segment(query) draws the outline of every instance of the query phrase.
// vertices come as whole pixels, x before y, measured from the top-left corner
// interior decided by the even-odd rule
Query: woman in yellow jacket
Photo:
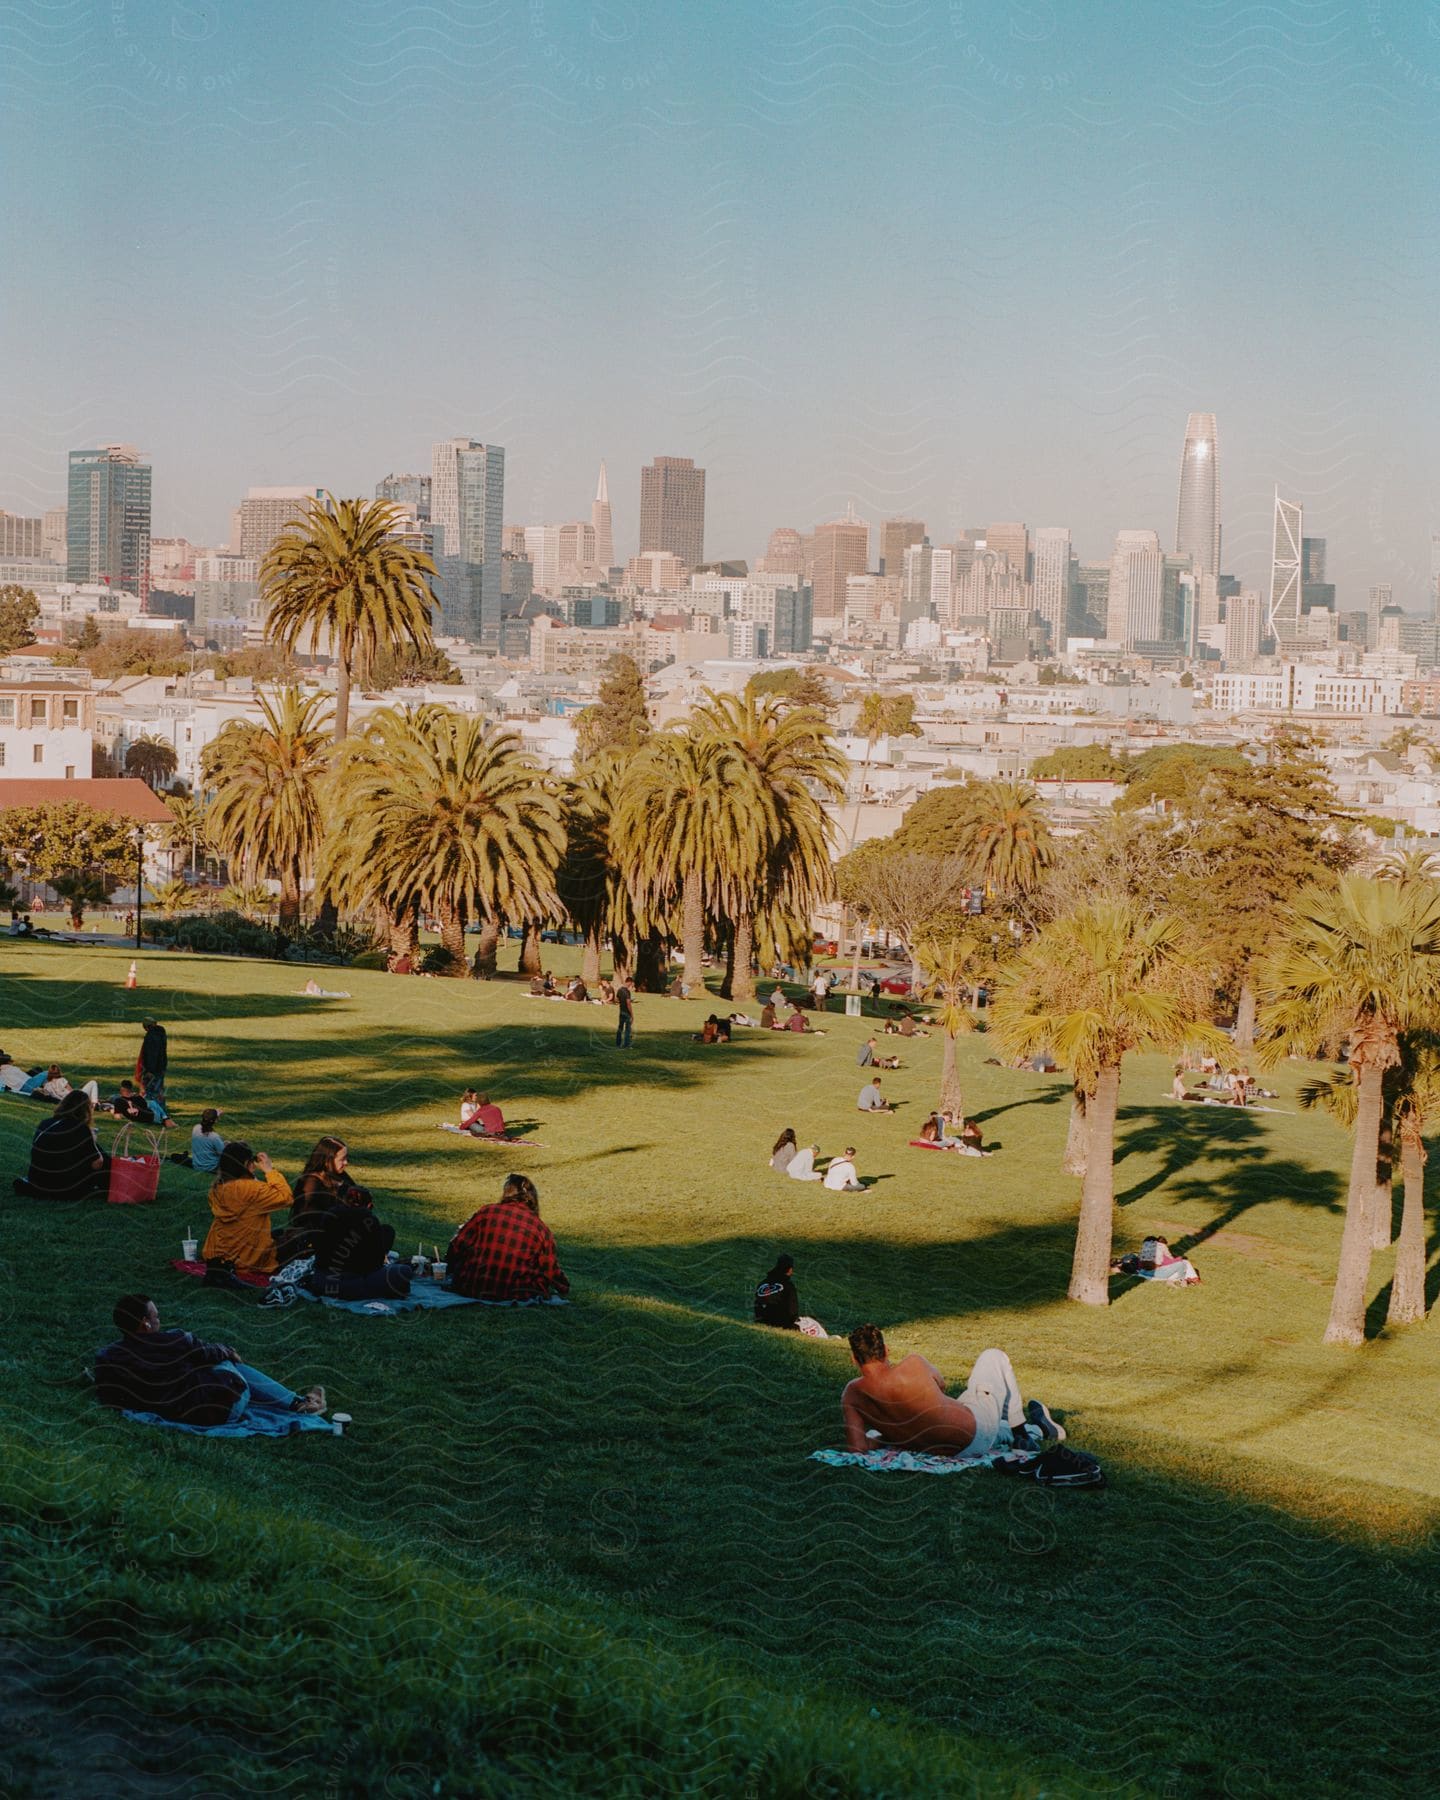
[[[284,1177],[274,1170],[266,1152],[256,1152],[245,1142],[231,1141],[224,1148],[209,1198],[213,1221],[201,1252],[206,1262],[231,1263],[236,1270],[273,1273],[278,1265],[270,1215],[292,1205],[292,1192]]]

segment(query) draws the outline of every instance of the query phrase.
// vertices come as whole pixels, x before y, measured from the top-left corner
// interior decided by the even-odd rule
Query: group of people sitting
[[[592,995],[586,982],[578,975],[570,978],[562,989],[548,970],[543,972],[530,980],[528,992],[532,996],[582,1003],[612,1005],[616,1003],[616,990],[609,978],[600,978],[596,994]]]
[[[898,1070],[901,1065],[899,1055],[882,1055],[878,1053],[876,1037],[870,1036],[857,1053],[857,1065],[863,1068],[874,1068],[884,1070]]]
[[[854,1146],[847,1147],[841,1155],[831,1157],[822,1172],[815,1164],[821,1152],[818,1144],[798,1146],[794,1127],[787,1127],[776,1141],[769,1159],[770,1168],[796,1181],[819,1182],[832,1191],[860,1191],[866,1184],[859,1178],[856,1162],[857,1151]]]
[[[799,1034],[826,1035],[826,1031],[815,1028],[811,1025],[798,1001],[786,1002],[778,989],[763,1005],[759,1022],[762,1029],[786,1030]],[[789,1008],[788,1016],[781,1018],[779,1008],[788,1004]]]
[[[1276,1097],[1272,1091],[1260,1088],[1246,1064],[1223,1071],[1215,1058],[1205,1057],[1200,1067],[1201,1081],[1199,1091],[1192,1091],[1188,1085],[1186,1064],[1175,1064],[1170,1097],[1176,1101],[1215,1105],[1247,1106],[1257,1099],[1272,1099]]]
[[[1110,1264],[1110,1274],[1136,1275],[1182,1285],[1199,1284],[1201,1277],[1189,1259],[1173,1252],[1163,1234],[1145,1237],[1139,1254],[1125,1255]]]
[[[917,1142],[931,1144],[969,1156],[989,1156],[995,1152],[984,1147],[982,1129],[975,1119],[960,1117],[951,1109],[931,1113],[920,1129]]]

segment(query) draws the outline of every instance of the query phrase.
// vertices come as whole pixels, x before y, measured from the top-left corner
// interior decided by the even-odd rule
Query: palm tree
[[[1310,887],[1296,901],[1293,917],[1266,970],[1265,985],[1270,998],[1262,1013],[1262,1029],[1268,1054],[1312,1053],[1316,1044],[1337,1033],[1349,1034],[1349,1060],[1357,1091],[1355,1135],[1339,1264],[1325,1342],[1350,1345],[1363,1343],[1365,1298],[1371,1253],[1373,1195],[1385,1112],[1385,1076],[1402,1063],[1401,1034],[1428,1025],[1440,1000],[1440,885],[1346,876],[1333,887]]]
[[[334,733],[338,743],[348,735],[350,683],[381,649],[433,650],[431,621],[434,602],[429,582],[437,574],[431,557],[401,542],[391,535],[401,510],[389,502],[357,500],[307,501],[303,518],[278,536],[261,562],[260,583],[269,605],[268,632],[277,647],[289,653],[307,633],[313,642],[327,641],[338,665]]]
[[[921,991],[923,997],[938,1009],[937,1020],[945,1037],[940,1087],[940,1107],[960,1115],[964,1108],[956,1057],[956,1036],[974,1029],[974,1018],[969,1003],[977,978],[980,948],[973,938],[956,935],[926,942],[916,947],[916,958],[927,973]]]
[[[541,771],[521,750],[515,733],[489,729],[479,717],[427,703],[411,710],[387,708],[375,714],[336,772],[334,843],[344,847],[335,860],[327,855],[327,872],[339,867],[348,872],[351,898],[383,899],[396,915],[417,904],[437,917],[448,960],[447,974],[466,976],[464,936],[467,919],[477,915],[496,926],[502,918],[525,920],[554,915],[560,908],[554,880],[565,842],[560,802]]]
[[[238,913],[248,917],[268,915],[273,908],[274,899],[268,888],[258,883],[240,885],[231,884],[220,895],[220,904],[224,910]]]
[[[567,838],[565,854],[557,873],[557,885],[562,904],[583,937],[582,978],[591,987],[599,981],[602,944],[610,937],[616,976],[628,970],[631,951],[639,936],[639,928],[615,830],[615,819],[625,764],[614,752],[602,752],[584,762],[562,789]]]
[[[686,977],[692,985],[700,984],[707,913],[719,888],[718,872],[725,856],[723,775],[719,742],[690,730],[653,735],[639,754],[628,764],[620,787],[614,822],[616,847],[649,928],[661,927],[678,900]]]
[[[198,897],[193,887],[184,881],[176,879],[168,882],[154,892],[154,904],[164,914],[171,916],[195,907]]]
[[[1376,873],[1379,878],[1403,883],[1432,882],[1440,877],[1440,854],[1417,845],[1409,845],[1391,851],[1377,866]]]
[[[126,750],[124,764],[126,774],[142,780],[154,790],[175,774],[178,764],[177,753],[172,745],[143,733]]]
[[[320,694],[305,696],[290,686],[273,699],[262,699],[260,721],[233,721],[206,749],[203,761],[205,781],[215,794],[207,819],[212,840],[247,883],[271,875],[280,883],[280,927],[293,928],[299,921],[301,888],[305,875],[313,866],[322,841],[322,785],[329,761],[328,707]]]
[[[1028,1056],[1048,1049],[1086,1095],[1087,1154],[1069,1298],[1089,1304],[1107,1305],[1114,1204],[1114,1135],[1123,1060],[1130,1052],[1174,1052],[1192,1044],[1220,1048],[1226,1041],[1205,1020],[1212,992],[1206,973],[1185,949],[1181,923],[1165,915],[1148,916],[1133,902],[1099,901],[1047,924],[1002,974],[992,1013],[992,1028],[1010,1053]]]
[[[871,689],[862,699],[854,730],[865,737],[866,751],[862,766],[860,787],[846,851],[854,851],[867,780],[875,746],[881,736],[894,729],[902,729],[911,734],[918,734],[918,728],[913,725],[914,700],[912,695],[887,696],[880,689]],[[858,992],[862,937],[860,912],[857,907],[854,923],[852,963],[848,986],[850,992]]]
[[[1055,846],[1038,792],[1028,784],[997,781],[976,782],[966,788],[967,810],[958,828],[956,848],[970,862],[973,880],[1013,897],[1024,897],[1036,889],[1055,856]]]
[[[1440,1119],[1440,1039],[1432,1032],[1403,1033],[1400,1042],[1401,1062],[1385,1076],[1386,1117],[1398,1135],[1404,1192],[1401,1226],[1387,1317],[1388,1326],[1424,1320],[1426,1266],[1424,1172],[1428,1156],[1423,1137]],[[1302,1084],[1298,1096],[1302,1107],[1323,1107],[1347,1130],[1355,1130],[1359,1111],[1357,1086],[1353,1074],[1347,1070]],[[1391,1202],[1387,1182],[1383,1198],[1388,1220]]]
[[[843,798],[846,762],[822,716],[805,709],[786,710],[778,700],[747,692],[740,696],[710,692],[692,712],[693,733],[718,749],[717,774],[720,791],[719,838],[724,850],[714,898],[731,926],[730,967],[721,993],[743,1001],[754,998],[753,960],[757,920],[781,914],[808,925],[811,912],[831,892],[833,821],[824,804]]]
[[[188,852],[188,866],[193,872],[199,860],[199,847],[206,837],[206,814],[203,806],[188,795],[166,794],[165,804],[171,815],[171,823],[164,828],[164,840],[167,849],[173,852]]]

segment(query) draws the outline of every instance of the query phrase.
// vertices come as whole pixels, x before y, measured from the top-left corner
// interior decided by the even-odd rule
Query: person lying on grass
[[[93,1102],[83,1090],[72,1090],[59,1102],[51,1116],[38,1126],[32,1139],[28,1175],[14,1180],[14,1192],[38,1198],[67,1200],[107,1194],[111,1159],[101,1149],[95,1135]]]
[[[987,1348],[977,1359],[965,1390],[956,1398],[947,1394],[943,1375],[924,1357],[915,1353],[891,1364],[881,1328],[866,1322],[849,1333],[851,1357],[860,1372],[842,1391],[842,1412],[848,1449],[857,1453],[880,1448],[901,1448],[938,1454],[984,1454],[1019,1443],[1027,1447],[1042,1441],[1062,1441],[1066,1434],[1039,1400],[1024,1403],[1010,1358],[1001,1350]]]
[[[460,1128],[477,1137],[502,1137],[505,1133],[505,1123],[501,1107],[492,1103],[488,1094],[471,1087],[465,1090],[460,1103]]]
[[[273,1167],[267,1154],[242,1141],[229,1141],[221,1155],[215,1180],[208,1193],[212,1222],[201,1253],[207,1264],[230,1265],[235,1269],[266,1274],[275,1273],[278,1262],[271,1220],[273,1213],[291,1207],[294,1200],[288,1183]]]
[[[863,1112],[888,1113],[894,1109],[881,1093],[881,1081],[878,1074],[860,1090],[857,1102],[858,1110]]]
[[[104,1105],[104,1109],[131,1123],[151,1126],[157,1122],[155,1113],[130,1079],[123,1079],[119,1085],[119,1091]]]
[[[200,1427],[235,1424],[254,1406],[306,1415],[322,1415],[327,1405],[324,1387],[316,1386],[299,1395],[245,1363],[230,1345],[207,1343],[182,1330],[162,1328],[155,1303],[145,1295],[128,1294],[118,1300],[111,1316],[122,1337],[99,1351],[95,1359],[96,1393],[102,1405],[117,1409],[152,1413],[169,1420]]]
[[[505,1180],[500,1201],[480,1207],[453,1237],[446,1254],[449,1287],[471,1298],[493,1301],[527,1301],[568,1295],[570,1283],[559,1265],[554,1237],[539,1216],[539,1193],[530,1177],[512,1172]]]

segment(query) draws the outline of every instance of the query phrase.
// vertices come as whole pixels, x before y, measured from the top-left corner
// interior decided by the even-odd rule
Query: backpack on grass
[[[1103,1468],[1096,1457],[1062,1444],[1037,1454],[1004,1458],[993,1465],[1001,1472],[1035,1481],[1040,1486],[1050,1489],[1104,1489],[1108,1484]]]

